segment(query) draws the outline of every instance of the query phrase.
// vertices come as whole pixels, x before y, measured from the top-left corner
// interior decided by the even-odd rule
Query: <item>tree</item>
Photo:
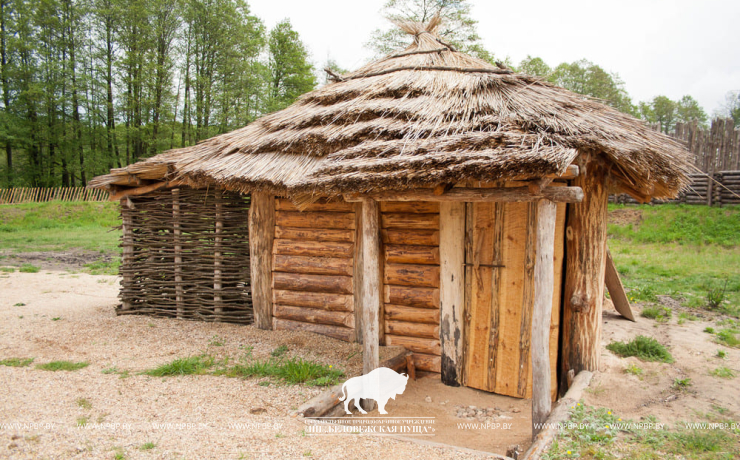
[[[550,81],[571,91],[600,99],[616,109],[629,114],[636,114],[637,110],[633,104],[624,87],[624,83],[616,73],[609,73],[597,65],[585,59],[571,63],[563,63],[556,67],[549,78]]]
[[[677,103],[677,121],[685,123],[691,122],[693,120],[697,120],[700,125],[706,127],[708,119],[707,115],[704,110],[694,98],[689,95],[684,95]]]
[[[446,42],[454,46],[459,50],[490,62],[494,62],[494,55],[484,48],[476,29],[477,21],[470,16],[471,5],[465,0],[388,0],[381,10],[385,17],[391,21],[410,21],[427,23],[438,13],[442,19],[442,23],[438,32],[439,36]],[[411,36],[394,26],[385,30],[377,29],[372,33],[371,40],[365,45],[375,52],[378,57],[386,55],[408,46],[411,42]]]
[[[660,124],[660,130],[667,134],[675,127],[675,123],[677,119],[678,108],[678,104],[667,97],[661,95],[654,98],[651,104],[653,119],[648,121],[656,122]]]
[[[308,54],[297,32],[293,30],[290,22],[286,19],[279,23],[270,31],[268,45],[268,66],[270,75],[269,90],[270,95],[266,108],[268,112],[279,110],[291,104],[302,94],[313,89],[316,83],[316,78],[313,72],[313,67],[308,60]]]
[[[550,77],[553,71],[547,63],[541,58],[528,55],[524,60],[522,60],[516,70],[520,73],[546,78]]]
[[[715,116],[722,117],[728,117],[733,118],[735,127],[740,126],[740,90],[738,91],[730,91],[726,93],[725,100],[720,109],[715,112]]]

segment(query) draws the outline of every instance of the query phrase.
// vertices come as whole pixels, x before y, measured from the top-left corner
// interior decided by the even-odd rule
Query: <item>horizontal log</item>
[[[408,350],[415,352],[440,356],[441,352],[440,341],[437,339],[422,338],[401,336],[386,334],[385,339],[387,346],[402,346]]]
[[[284,227],[316,228],[339,229],[355,229],[355,220],[354,213],[324,212],[309,212],[279,211],[275,213],[276,225]]]
[[[396,335],[400,336],[439,339],[439,325],[435,324],[415,323],[411,322],[386,320],[384,324],[386,334]]]
[[[436,265],[425,265],[397,264],[387,263],[384,268],[384,283],[388,285],[424,287],[434,288],[439,287],[440,279],[440,268]]]
[[[431,264],[440,265],[440,254],[438,246],[395,245],[385,245],[385,259],[386,263],[419,264]]]
[[[412,213],[435,214],[439,214],[439,203],[429,202],[383,202],[379,205],[382,213]]]
[[[275,239],[273,245],[273,254],[317,257],[351,258],[354,252],[353,243],[335,242],[302,241],[298,240]]]
[[[320,324],[306,323],[298,321],[286,320],[285,319],[273,318],[273,330],[281,330],[304,331],[311,332],[350,342],[354,339],[354,330],[344,327]]]
[[[412,357],[414,362],[414,366],[417,370],[430,372],[441,373],[441,357],[435,355],[420,353],[413,353]]]
[[[353,293],[352,282],[352,277],[345,276],[315,275],[273,272],[272,289],[329,293],[349,294]]]
[[[306,323],[327,324],[354,328],[355,324],[354,313],[350,312],[341,312],[281,305],[274,305],[274,316],[278,318],[290,320],[306,322]]]
[[[307,240],[317,241],[338,242],[355,242],[355,230],[333,229],[305,228],[283,227],[279,226],[275,228],[275,238],[282,239]]]
[[[313,212],[353,212],[353,204],[343,201],[320,201],[310,204],[305,209],[299,210],[289,199],[279,198],[276,201],[276,211],[290,211]]]
[[[430,288],[386,285],[384,288],[384,303],[421,308],[428,308],[439,309],[439,289],[435,288]]]
[[[146,194],[165,188],[175,187],[185,184],[181,181],[175,181],[163,181],[135,188],[126,189],[110,195],[109,200],[112,201],[116,201],[129,196],[138,196]]]
[[[381,233],[384,244],[405,245],[435,246],[439,245],[439,230],[424,230],[402,229],[383,229]]]
[[[579,176],[580,172],[579,166],[575,165],[569,165],[563,173],[559,174],[560,173],[549,174],[544,176],[543,179],[552,179],[567,180],[574,179]],[[516,176],[510,180],[513,181],[521,181],[532,180],[531,176]]]
[[[352,259],[346,258],[314,257],[287,255],[275,254],[273,257],[273,271],[279,272],[296,273],[334,275],[353,276],[353,266]]]
[[[339,311],[354,312],[354,295],[337,294],[318,292],[294,291],[287,290],[273,289],[273,303],[306,308],[312,308],[333,311]]]
[[[381,227],[385,229],[389,228],[410,229],[430,229],[437,230],[439,227],[439,214],[413,214],[391,213],[386,213],[381,215]]]
[[[454,188],[441,195],[435,195],[433,191],[424,189],[402,192],[382,192],[369,196],[376,201],[420,201],[443,202],[525,202],[536,201],[544,198],[554,202],[578,203],[583,200],[583,190],[578,187],[558,187],[553,186],[543,188],[537,193],[532,193],[528,187],[478,188]],[[358,196],[345,197],[349,201],[358,201]]]
[[[435,324],[436,325],[440,323],[440,313],[438,309],[411,307],[400,305],[387,304],[384,306],[385,316],[386,320],[399,321],[403,321],[417,323]]]

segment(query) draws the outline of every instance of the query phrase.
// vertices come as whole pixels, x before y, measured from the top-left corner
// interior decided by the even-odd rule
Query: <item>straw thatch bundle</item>
[[[154,178],[180,179],[196,187],[215,185],[242,192],[261,189],[305,197],[386,190],[398,190],[473,180],[489,181],[511,178],[536,178],[562,171],[582,153],[601,158],[610,166],[613,177],[633,190],[656,197],[674,196],[686,183],[690,165],[688,152],[680,144],[648,128],[642,122],[597,101],[562,89],[535,77],[514,73],[503,65],[496,67],[457,51],[434,34],[440,22],[437,17],[428,24],[398,23],[401,28],[415,38],[409,48],[367,65],[305,95],[289,108],[266,116],[245,127],[201,142],[197,145],[170,151],[94,179],[90,186],[99,187],[126,183],[131,174],[143,179]]]

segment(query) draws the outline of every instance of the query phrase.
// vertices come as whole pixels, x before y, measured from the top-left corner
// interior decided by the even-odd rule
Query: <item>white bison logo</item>
[[[380,367],[365,375],[352,378],[346,381],[342,387],[342,396],[338,401],[344,401],[345,410],[347,414],[351,414],[348,406],[350,401],[354,400],[355,407],[363,414],[368,413],[360,407],[360,399],[372,399],[377,401],[379,414],[387,414],[384,408],[390,398],[395,399],[395,395],[404,393],[409,376],[405,374],[400,374],[389,368],[384,367]]]

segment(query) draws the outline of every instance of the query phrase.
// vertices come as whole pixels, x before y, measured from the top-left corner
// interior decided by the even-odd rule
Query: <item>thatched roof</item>
[[[659,197],[674,196],[687,182],[686,174],[691,170],[689,154],[680,143],[652,130],[643,123],[600,102],[562,89],[535,77],[514,73],[503,65],[496,67],[455,50],[434,34],[439,22],[436,18],[426,25],[400,22],[399,26],[414,37],[409,48],[367,65],[305,95],[288,108],[263,117],[244,128],[208,139],[194,146],[173,150],[91,180],[90,186],[99,187],[127,183],[133,174],[141,179],[179,179],[196,186],[219,186],[243,192],[266,188],[280,194],[309,196],[405,189],[474,180],[490,181],[511,178],[536,178],[564,171],[581,153],[601,158],[608,164],[615,179],[644,194]]]

